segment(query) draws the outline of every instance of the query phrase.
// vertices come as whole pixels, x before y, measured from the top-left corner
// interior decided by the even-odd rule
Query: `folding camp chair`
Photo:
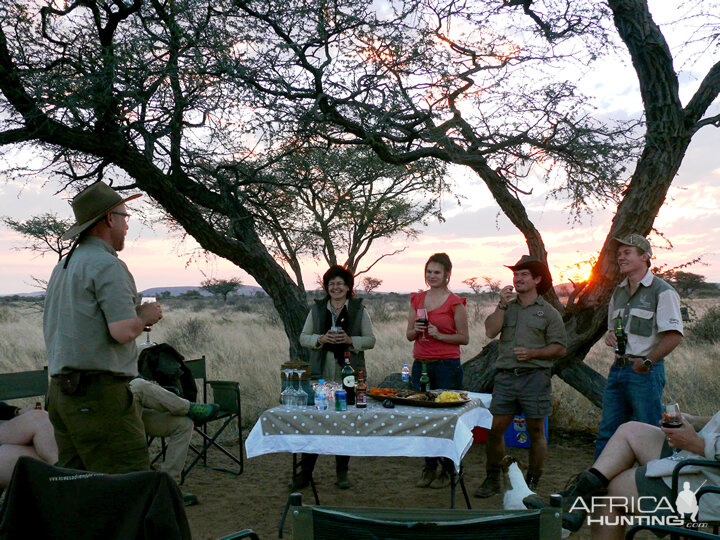
[[[638,532],[645,530],[661,533],[670,534],[671,540],[682,538],[705,539],[720,539],[719,528],[720,530],[720,523],[716,522],[711,522],[707,527],[699,528],[689,528],[659,525],[636,525],[630,528],[626,534],[626,539],[633,539]],[[679,474],[683,468],[691,466],[697,466],[720,469],[720,462],[702,459],[686,459],[681,461],[674,467],[672,475],[671,492],[672,503],[677,500],[679,489]],[[703,496],[711,494],[716,496],[720,496],[720,486],[711,486],[705,485],[699,489],[695,495],[698,504]],[[712,528],[712,533],[708,532]]]
[[[194,378],[201,381],[201,387],[203,403],[208,403],[209,390],[212,390],[213,403],[221,407],[217,418],[200,426],[196,426],[194,431],[202,437],[202,446],[190,445],[190,449],[195,455],[191,462],[186,466],[182,473],[181,484],[192,468],[201,460],[204,466],[217,470],[227,472],[238,475],[242,474],[244,467],[242,441],[241,406],[241,399],[238,382],[229,381],[207,380],[206,359],[204,355],[198,359],[185,361],[185,365],[189,368]],[[237,456],[218,442],[220,436],[234,421],[237,425],[238,437],[238,445]],[[208,465],[208,451],[211,447],[217,449],[234,462],[239,467],[231,469],[223,467]],[[219,425],[220,426],[211,431],[207,426]]]
[[[44,400],[48,390],[48,368],[46,367],[40,370],[34,370],[0,374],[0,401],[32,397],[40,397]]]
[[[492,510],[415,509],[391,508],[299,506],[301,494],[293,494],[294,502],[298,503],[293,509],[293,540],[327,540],[341,538],[351,538],[355,540],[391,538],[395,540],[425,540],[436,539],[451,540],[500,539],[504,540],[521,539],[557,540],[561,539],[562,519],[559,509],[560,499],[557,495],[553,502],[559,507],[550,507],[539,510],[514,511]]]

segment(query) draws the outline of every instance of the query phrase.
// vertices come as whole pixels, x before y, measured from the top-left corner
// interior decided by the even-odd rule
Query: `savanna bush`
[[[690,325],[693,339],[700,342],[711,343],[716,343],[720,342],[720,306],[709,306],[706,310],[694,324]]]

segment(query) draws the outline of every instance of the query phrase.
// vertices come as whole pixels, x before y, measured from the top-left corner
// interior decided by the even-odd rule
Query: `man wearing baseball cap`
[[[159,303],[139,305],[134,279],[116,252],[123,250],[129,216],[125,203],[140,196],[139,194],[124,198],[104,182],[97,182],[80,192],[71,202],[76,222],[64,235],[64,239],[77,238],[69,254],[54,267],[47,289],[43,324],[51,380],[48,397],[48,408],[59,451],[58,466],[104,473],[124,473],[149,469],[147,444],[141,415],[142,408],[129,389],[129,381],[137,375],[137,351],[135,340],[142,332],[145,325],[153,325],[163,316]]]
[[[679,295],[672,287],[650,271],[652,251],[649,241],[641,235],[635,233],[613,239],[617,244],[617,262],[621,273],[625,278],[614,290],[608,308],[608,331],[605,337],[605,344],[616,348],[616,359],[610,370],[603,400],[602,414],[596,446],[595,458],[599,456],[609,439],[621,424],[634,420],[657,426],[662,416],[662,396],[665,383],[664,359],[682,340],[683,330]],[[625,342],[625,351],[618,351],[616,334],[620,330]]]
[[[493,419],[486,446],[486,478],[473,496],[484,498],[500,493],[502,486],[500,463],[505,454],[504,433],[517,414],[524,413],[530,442],[527,482],[531,490],[536,490],[548,449],[544,429],[544,419],[552,412],[551,369],[555,358],[566,353],[566,333],[560,313],[540,296],[552,288],[552,278],[547,265],[536,257],[525,255],[515,265],[506,267],[513,271],[513,286],[507,286],[502,289],[498,306],[485,322],[486,335],[491,339],[500,334],[492,399],[490,409]]]

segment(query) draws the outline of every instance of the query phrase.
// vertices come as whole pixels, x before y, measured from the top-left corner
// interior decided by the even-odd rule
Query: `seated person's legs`
[[[58,459],[58,450],[54,436],[53,429],[46,411],[42,410],[26,409],[18,416],[8,421],[0,423],[0,486],[6,486],[9,482],[14,467],[18,457],[25,455],[39,459],[54,465]]]
[[[181,480],[181,476],[193,431],[193,422],[188,416],[176,416],[167,412],[144,408],[142,414],[142,418],[146,433],[152,437],[162,437],[166,439],[167,447],[164,460],[161,466],[161,470],[168,473],[178,484]]]
[[[130,381],[130,389],[134,397],[144,408],[169,413],[174,416],[187,416],[197,423],[207,422],[217,417],[220,408],[215,404],[193,403],[165,389],[154,382],[138,377]]]
[[[642,465],[660,457],[665,437],[660,428],[637,422],[629,422],[620,426],[610,439],[599,457],[590,469],[579,474],[574,485],[561,494],[563,498],[563,523],[565,528],[575,531],[581,527],[587,515],[580,505],[575,504],[578,498],[582,498],[586,507],[590,508],[592,496],[606,487],[612,493],[629,496],[637,493],[634,476],[636,462]],[[547,506],[545,502],[534,494],[523,500],[528,508],[537,508]],[[568,511],[575,506],[573,512]]]

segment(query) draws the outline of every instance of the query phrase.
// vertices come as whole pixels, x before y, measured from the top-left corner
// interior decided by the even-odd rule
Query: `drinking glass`
[[[294,370],[298,377],[298,387],[295,393],[296,407],[303,407],[307,406],[308,402],[308,394],[302,388],[301,381],[301,377],[304,370],[298,370]]]
[[[423,324],[425,328],[420,339],[422,341],[427,341],[429,340],[426,335],[428,322],[428,317],[426,309],[422,308],[416,309],[416,322]]]
[[[295,391],[293,387],[290,375],[295,370],[289,369],[283,369],[282,372],[285,376],[287,383],[285,389],[281,393],[281,403],[285,406],[290,408],[294,407],[295,403]]]
[[[662,427],[668,429],[676,429],[682,427],[683,423],[682,417],[678,403],[671,403],[663,406],[663,418],[661,422]],[[678,461],[682,459],[682,457],[678,455],[680,449],[676,448],[672,448],[672,455],[667,458],[674,461]]]
[[[146,340],[141,346],[144,348],[156,345],[157,344],[150,340],[150,333],[152,329],[151,325],[147,325],[143,328],[146,333]],[[143,297],[141,300],[141,305],[151,303],[157,302],[155,297]]]

